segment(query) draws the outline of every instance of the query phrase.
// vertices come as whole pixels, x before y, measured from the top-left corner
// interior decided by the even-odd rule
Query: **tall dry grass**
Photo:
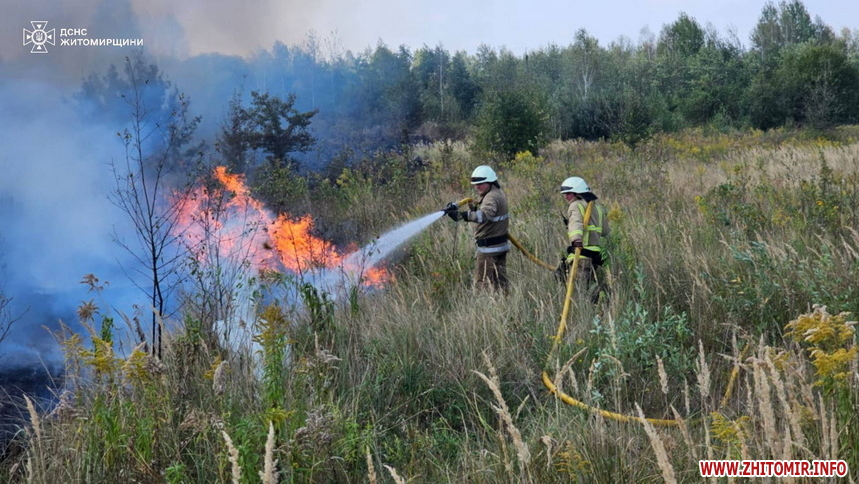
[[[545,361],[558,325],[564,289],[549,272],[514,252],[509,255],[510,292],[507,296],[472,292],[470,280],[474,248],[468,228],[444,218],[415,240],[391,271],[395,277],[384,291],[362,290],[337,301],[299,287],[263,310],[250,327],[260,341],[266,372],[254,372],[251,355],[228,351],[191,319],[166,342],[164,360],[155,362],[140,351],[122,359],[94,335],[70,337],[65,343],[70,365],[75,371],[72,411],[44,420],[17,444],[25,451],[2,467],[13,482],[43,475],[45,482],[233,482],[362,482],[366,481],[481,482],[698,482],[698,459],[845,459],[855,477],[859,459],[854,437],[859,431],[852,411],[857,401],[856,343],[849,317],[825,317],[812,306],[827,305],[831,316],[859,310],[859,288],[852,282],[859,265],[859,235],[855,230],[858,146],[791,137],[783,133],[724,136],[696,132],[652,140],[633,151],[614,143],[556,142],[537,156],[523,155],[496,167],[511,204],[511,232],[538,257],[554,265],[566,246],[560,215],[565,206],[556,189],[570,175],[584,175],[611,213],[610,261],[602,275],[611,286],[597,306],[577,298],[556,361]],[[440,209],[444,204],[473,194],[467,175],[480,161],[460,142],[415,147],[429,167],[416,176],[394,175],[383,188],[357,177],[331,207],[366,220],[381,228]],[[586,404],[624,414],[675,420],[675,426],[650,428],[585,412],[550,396],[539,377],[544,368],[563,391]],[[838,326],[842,339],[824,343],[802,335]],[[89,316],[97,328],[100,313]]]

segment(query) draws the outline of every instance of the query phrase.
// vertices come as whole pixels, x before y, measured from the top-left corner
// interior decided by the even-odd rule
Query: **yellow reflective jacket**
[[[585,211],[588,203],[581,199],[575,199],[570,204],[566,214],[568,219],[567,234],[571,244],[577,240],[581,240],[584,249],[594,252],[602,253],[602,237],[610,235],[610,228],[605,209],[594,201],[594,206],[591,212],[588,226],[586,231],[583,225]]]

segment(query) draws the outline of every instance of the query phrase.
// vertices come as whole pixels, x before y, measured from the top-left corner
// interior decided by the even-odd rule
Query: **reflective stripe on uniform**
[[[579,239],[582,241],[583,249],[598,253],[602,253],[602,247],[595,245],[588,245],[589,233],[594,232],[602,236],[603,229],[602,225],[605,215],[603,208],[596,204],[596,222],[601,225],[596,225],[590,222],[586,230],[576,230],[568,233],[568,237],[570,240]],[[586,205],[578,205],[580,213],[584,216],[586,209]],[[575,258],[575,254],[573,253],[567,256],[567,261],[573,261]],[[588,256],[584,255],[580,255],[579,258],[587,258]]]
[[[583,247],[589,249],[599,251],[599,248],[593,249],[597,246],[588,246],[587,244],[590,232],[595,232],[601,235],[603,231],[602,223],[605,215],[602,207],[598,205],[595,205],[597,213],[597,219],[600,224],[599,226],[593,224],[589,224],[585,233],[581,231],[575,231],[567,234],[571,240],[576,235],[582,235]],[[579,210],[584,217],[585,205],[579,205]]]
[[[505,242],[504,244],[496,246],[488,247],[478,247],[477,252],[484,254],[493,254],[497,253],[506,252],[510,250],[510,246],[509,242]]]
[[[590,246],[586,247],[582,247],[585,249],[592,251],[592,252],[601,253],[602,251],[601,247],[597,246]],[[572,261],[575,257],[574,253],[570,254],[568,254],[567,259],[568,261]],[[585,258],[589,258],[589,256],[583,255],[579,255],[580,260],[581,259]]]
[[[485,220],[485,217],[482,211],[479,210],[475,211],[476,223],[484,223],[484,221],[491,222],[500,222],[508,219],[509,215],[507,214],[490,218],[487,220]]]

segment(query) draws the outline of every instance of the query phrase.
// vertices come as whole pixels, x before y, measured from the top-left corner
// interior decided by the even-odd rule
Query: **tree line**
[[[266,73],[268,91],[283,96],[295,94],[298,109],[319,110],[313,121],[320,140],[358,147],[370,140],[402,141],[403,137],[436,139],[474,134],[479,146],[508,155],[522,149],[533,149],[546,139],[615,139],[633,144],[655,132],[707,125],[723,128],[769,129],[795,125],[824,129],[833,125],[859,122],[859,30],[837,32],[810,14],[800,0],[766,3],[751,34],[749,49],[734,34],[723,35],[683,13],[656,35],[644,33],[636,46],[622,38],[604,47],[584,29],[577,31],[568,46],[549,45],[518,57],[507,50],[482,46],[473,54],[424,46],[413,52],[402,46],[395,51],[382,43],[355,56],[351,52],[322,55],[321,41],[311,35],[303,45],[291,47],[280,44],[248,61],[253,71]]]
[[[800,0],[766,3],[751,34],[749,48],[733,33],[723,35],[684,13],[656,34],[644,31],[636,44],[623,37],[605,47],[584,29],[576,31],[567,46],[549,45],[520,56],[482,44],[474,53],[424,46],[413,51],[404,46],[394,49],[382,43],[357,54],[337,48],[336,41],[310,34],[301,45],[288,46],[280,42],[248,59],[211,54],[198,56],[170,65],[170,72],[197,106],[219,106],[204,117],[228,115],[217,131],[248,127],[249,110],[266,111],[265,103],[282,102],[267,111],[290,112],[314,137],[297,143],[306,150],[291,154],[306,168],[321,169],[334,158],[395,148],[420,140],[459,139],[471,135],[476,147],[509,157],[522,150],[536,151],[547,139],[617,140],[633,145],[655,133],[700,126],[764,130],[786,126],[803,126],[819,129],[859,121],[859,30],[836,31],[811,15]],[[84,96],[101,101],[120,77],[115,71],[88,79]],[[111,113],[99,101],[97,113]]]

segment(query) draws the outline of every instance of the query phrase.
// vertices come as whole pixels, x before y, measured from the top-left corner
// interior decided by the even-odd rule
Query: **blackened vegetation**
[[[48,414],[57,401],[57,392],[62,386],[64,372],[60,366],[44,365],[36,365],[18,366],[4,362],[8,365],[0,368],[0,459],[6,458],[20,451],[20,441],[24,439],[15,439],[30,422],[30,416],[24,398],[25,394],[32,401],[37,411],[41,414]]]

